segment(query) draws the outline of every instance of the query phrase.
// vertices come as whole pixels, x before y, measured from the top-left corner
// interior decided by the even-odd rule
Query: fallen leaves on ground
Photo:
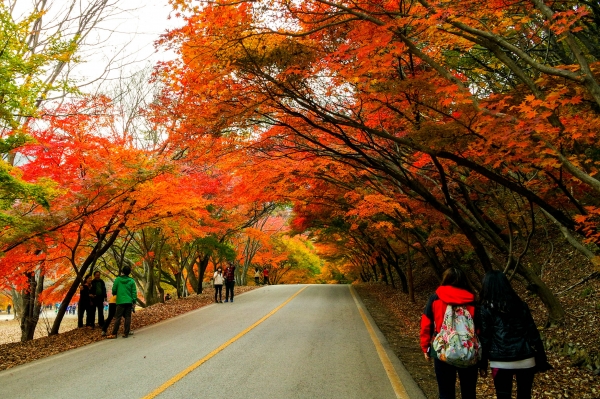
[[[13,342],[0,345],[0,370],[8,369],[26,363],[105,339],[101,334],[101,329],[76,328],[76,320],[72,330],[57,335],[44,337],[25,342]],[[166,302],[153,305],[142,309],[138,308],[132,318],[131,330],[135,330],[177,316],[213,303],[214,292],[212,288],[206,288],[202,294],[179,299],[174,299]],[[235,288],[236,295],[249,291],[258,287],[254,286],[240,286]]]
[[[428,298],[428,295],[417,295],[414,303],[410,302],[407,295],[396,289],[380,284],[361,284],[356,286],[357,291],[380,329],[386,337],[393,349],[409,372],[422,389],[428,398],[437,398],[437,386],[432,363],[428,363],[424,358],[420,348],[419,341],[420,318]],[[548,352],[549,362],[553,365],[554,369],[546,373],[536,375],[532,399],[552,398],[557,399],[567,398],[586,399],[600,399],[600,378],[592,375],[590,371],[570,366],[570,361],[556,353]],[[495,398],[494,387],[490,372],[486,378],[478,378],[477,399],[486,399]],[[591,337],[597,342],[598,336],[597,326],[589,331]],[[578,337],[580,341],[584,341],[582,337],[582,327],[578,326]],[[535,314],[537,309],[532,309],[537,320],[542,317]],[[546,332],[550,337],[553,333],[552,329]]]

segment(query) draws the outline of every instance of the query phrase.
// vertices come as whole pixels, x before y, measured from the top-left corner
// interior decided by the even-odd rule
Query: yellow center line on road
[[[142,399],[150,399],[154,398],[179,381],[191,372],[213,357],[227,347],[236,341],[263,322],[282,308],[308,287],[306,286],[301,289],[276,308],[246,329],[238,334],[234,337],[211,352],[206,356],[188,367],[173,377],[149,394],[143,397]]]
[[[375,346],[380,359],[390,381],[397,398],[400,399],[410,399],[394,367],[381,343],[364,311],[360,305],[355,292],[352,286],[349,286],[352,295],[359,312]]]

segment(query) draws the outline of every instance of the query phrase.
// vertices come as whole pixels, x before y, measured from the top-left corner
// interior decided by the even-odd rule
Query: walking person
[[[254,275],[255,285],[260,285],[260,278],[261,274],[258,267],[255,267],[255,273]]]
[[[213,278],[213,283],[215,291],[215,303],[222,303],[222,290],[223,284],[225,280],[223,275],[222,272],[222,268],[218,267],[217,271],[215,271]]]
[[[515,292],[504,273],[500,271],[491,271],[485,275],[482,283],[480,313],[480,339],[483,349],[483,357],[482,361],[486,368],[482,374],[487,373],[487,361],[489,360],[495,387],[497,399],[510,399],[512,394],[513,376],[517,379],[517,399],[528,399],[532,397],[532,387],[535,373],[539,371],[546,371],[552,368],[548,361],[540,335],[528,307]]]
[[[129,266],[124,266],[122,272],[123,274],[117,277],[114,282],[112,289],[112,294],[117,296],[115,321],[111,335],[107,337],[111,339],[116,338],[120,326],[121,318],[125,317],[123,338],[127,338],[130,334],[131,315],[137,296],[137,291],[135,281],[130,277],[131,269]]]
[[[7,314],[9,314],[10,316],[11,312],[12,306],[10,303],[7,305]]]
[[[235,267],[233,262],[229,262],[224,274],[226,289],[226,298],[225,302],[233,302],[234,298],[235,275]]]
[[[91,280],[90,295],[91,303],[92,305],[90,310],[92,327],[94,326],[95,320],[95,313],[98,312],[98,326],[102,328],[104,324],[104,302],[106,301],[107,297],[106,287],[104,281],[100,277],[100,271],[95,271],[93,275],[94,277],[92,281]]]
[[[108,314],[102,326],[102,336],[106,336],[108,328],[115,315],[117,306],[116,303],[117,296],[116,295],[112,295],[108,303]]]
[[[83,319],[85,313],[86,319],[86,327],[93,327],[93,320],[90,316],[90,310],[91,306],[90,299],[91,275],[87,275],[82,282],[80,287],[79,294],[79,299],[77,308],[78,312],[78,328],[84,328]]]
[[[459,378],[461,395],[462,399],[476,399],[476,386],[478,375],[477,363],[479,356],[471,360],[471,365],[462,364],[459,366],[451,364],[446,356],[449,352],[438,354],[433,345],[438,337],[443,338],[439,333],[449,331],[446,327],[449,319],[454,321],[454,315],[457,314],[456,320],[466,321],[460,330],[466,330],[465,325],[469,325],[472,334],[471,338],[476,340],[473,319],[475,315],[475,297],[469,287],[466,276],[462,270],[455,268],[450,268],[443,273],[441,285],[430,298],[424,310],[421,321],[420,342],[426,360],[430,361],[433,357],[434,366],[440,399],[456,399],[455,387],[457,373]],[[478,347],[478,342],[475,346],[469,343],[465,346]]]
[[[269,270],[265,267],[263,270],[263,284],[265,285],[269,285]]]

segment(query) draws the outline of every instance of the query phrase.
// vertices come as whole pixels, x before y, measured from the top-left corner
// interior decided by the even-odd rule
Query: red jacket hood
[[[451,286],[440,286],[436,291],[436,293],[441,300],[447,304],[456,305],[468,304],[474,302],[475,298],[473,294],[463,289],[458,288]]]

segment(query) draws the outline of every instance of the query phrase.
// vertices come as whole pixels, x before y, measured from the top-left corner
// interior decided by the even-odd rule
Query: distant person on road
[[[440,329],[444,321],[448,305],[459,305],[468,311],[473,319],[475,315],[475,297],[469,287],[466,275],[463,271],[457,268],[449,268],[443,273],[441,285],[429,299],[422,316],[420,337],[421,347],[424,353],[425,359],[429,361],[433,358],[440,399],[454,399],[456,395],[455,390],[457,372],[459,377],[462,399],[476,399],[476,386],[478,375],[478,368],[477,364],[467,367],[458,367],[438,358],[437,354],[432,345],[435,337],[440,333]]]
[[[117,296],[113,294],[108,303],[108,313],[107,318],[106,318],[102,327],[102,336],[106,336],[108,328],[112,320],[115,315],[117,306],[116,302]]]
[[[91,276],[89,275],[84,278],[79,291],[78,312],[78,328],[84,328],[83,321],[84,313],[86,317],[86,327],[93,327],[93,320],[90,316],[90,311],[91,305],[90,298]]]
[[[171,294],[167,293],[165,297],[165,301],[171,300],[172,298]]]
[[[10,303],[7,305],[7,314],[11,314],[11,311],[12,307]]]
[[[269,272],[267,268],[265,267],[263,270],[263,284],[265,285],[269,285]]]
[[[92,305],[90,315],[91,313],[91,323],[93,328],[95,321],[95,313],[98,312],[98,326],[101,327],[104,325],[104,302],[106,301],[107,297],[106,287],[104,281],[100,277],[100,271],[95,271],[93,275],[94,277],[91,282],[90,295]]]
[[[213,283],[215,291],[215,296],[214,294],[215,299],[215,303],[222,303],[222,288],[225,281],[224,277],[222,273],[222,268],[218,267],[213,276]]]
[[[226,289],[226,298],[225,302],[227,303],[230,297],[230,302],[233,302],[234,298],[235,275],[235,267],[233,262],[229,262],[224,274]]]
[[[485,367],[483,375],[487,374],[487,360],[490,362],[497,399],[510,399],[512,394],[513,376],[517,377],[517,399],[530,399],[532,394],[532,387],[535,373],[539,371],[546,371],[552,368],[547,361],[546,355],[540,335],[526,303],[522,301],[513,289],[505,274],[500,271],[490,271],[485,275],[482,283],[480,313],[481,326],[479,336],[483,349],[483,357],[482,362]]]
[[[257,267],[255,267],[255,273],[254,275],[255,283],[257,286],[260,285],[260,278],[261,274],[259,268]]]
[[[127,338],[130,334],[131,315],[137,298],[137,291],[135,281],[130,277],[131,269],[129,266],[125,266],[122,271],[123,275],[117,277],[114,282],[112,289],[112,294],[117,296],[116,303],[116,314],[112,334],[106,338],[116,338],[120,326],[121,318],[125,317],[123,338]]]

